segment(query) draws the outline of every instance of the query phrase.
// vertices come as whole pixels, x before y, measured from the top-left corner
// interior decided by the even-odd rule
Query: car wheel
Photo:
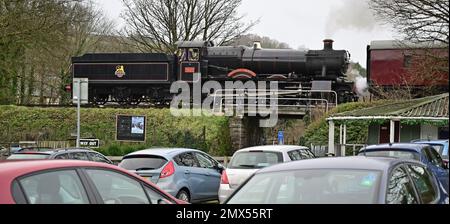
[[[190,198],[189,194],[186,190],[182,189],[184,190],[180,190],[180,193],[179,191],[176,197],[178,199],[189,203],[190,202]]]

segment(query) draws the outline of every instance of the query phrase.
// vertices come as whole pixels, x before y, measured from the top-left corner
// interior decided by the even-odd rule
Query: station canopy
[[[422,98],[410,100],[391,102],[378,106],[351,111],[341,113],[332,115],[333,116],[327,119],[330,121],[360,120],[401,120],[446,121],[448,124],[449,116],[449,93],[448,93],[438,95]]]

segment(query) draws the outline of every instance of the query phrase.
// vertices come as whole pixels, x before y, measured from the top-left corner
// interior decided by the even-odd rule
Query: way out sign
[[[99,148],[100,146],[100,140],[98,139],[80,139],[80,147],[95,148]]]

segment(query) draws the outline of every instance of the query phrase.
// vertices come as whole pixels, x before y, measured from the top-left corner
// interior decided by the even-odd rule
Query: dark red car
[[[40,160],[38,161],[22,161],[4,162],[0,163],[0,204],[176,204],[183,203],[161,190],[156,186],[148,181],[138,176],[118,167],[109,164],[83,161],[61,160]]]

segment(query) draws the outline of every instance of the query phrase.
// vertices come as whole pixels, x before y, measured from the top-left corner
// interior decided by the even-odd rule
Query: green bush
[[[308,145],[312,144],[317,145],[327,145],[328,143],[329,126],[326,120],[329,117],[334,114],[371,107],[377,106],[387,102],[385,101],[375,101],[371,102],[361,102],[349,103],[340,105],[321,118],[310,123],[307,128],[304,136],[299,139],[299,142],[303,145]],[[369,124],[361,122],[363,123],[353,123],[347,126],[347,144],[358,144],[367,142],[368,130]],[[339,140],[339,135],[335,135],[335,141],[338,142]],[[339,126],[337,125],[335,133],[339,133]]]
[[[172,116],[169,109],[128,109],[94,108],[88,109],[82,108],[81,113],[81,134],[83,138],[97,138],[101,140],[101,147],[98,151],[111,156],[122,155],[139,150],[154,147],[179,147],[196,148],[216,156],[226,155],[231,149],[227,117],[178,117]],[[71,133],[76,133],[76,108],[34,108],[11,106],[0,106],[0,142],[8,143],[27,140],[34,141],[60,141],[73,140]],[[138,143],[115,142],[116,115],[143,115],[147,117],[147,131],[146,142]]]

